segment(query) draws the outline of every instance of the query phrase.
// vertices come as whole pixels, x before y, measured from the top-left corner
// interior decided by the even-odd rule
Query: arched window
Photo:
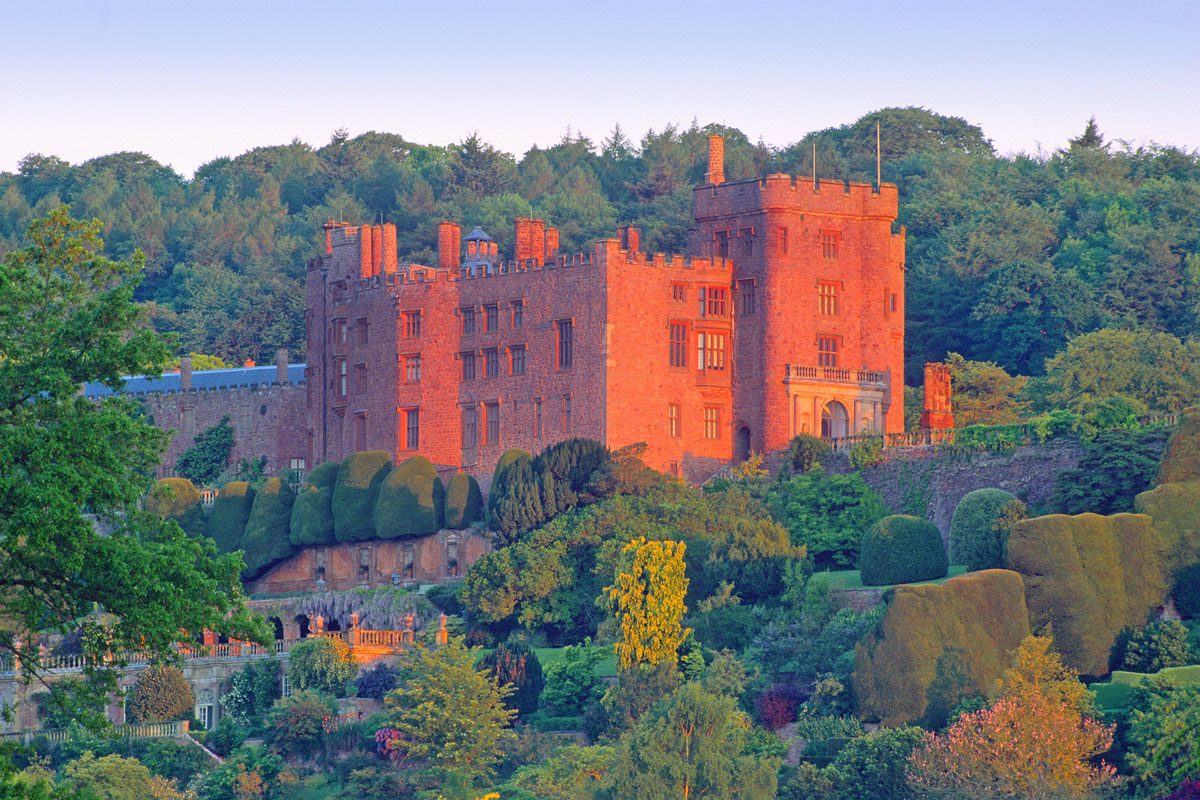
[[[848,423],[848,414],[844,406],[840,402],[831,401],[822,408],[821,431],[822,438],[832,438],[849,436]]]

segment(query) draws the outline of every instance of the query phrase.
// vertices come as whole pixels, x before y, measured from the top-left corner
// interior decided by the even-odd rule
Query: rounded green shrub
[[[279,478],[271,478],[256,492],[250,514],[245,527],[240,548],[244,551],[245,569],[242,576],[247,579],[256,578],[272,565],[291,556],[296,549],[289,539],[289,526],[295,495],[287,484]]]
[[[208,522],[208,534],[216,543],[220,553],[228,553],[239,549],[242,537],[254,500],[255,490],[243,481],[235,481],[227,484],[221,488],[215,501]]]
[[[157,481],[153,490],[146,498],[144,503],[146,510],[159,516],[175,520],[189,536],[198,537],[207,535],[207,527],[201,504],[201,495],[189,479],[177,477],[173,477]]]
[[[332,507],[332,499],[340,464],[331,461],[320,464],[311,471],[299,492],[293,505],[289,528],[289,538],[292,544],[299,546],[334,543],[334,521]]]
[[[1004,567],[1004,553],[1010,527],[1015,522],[1026,517],[1025,504],[1009,492],[995,488],[986,488],[969,492],[960,500],[953,513],[950,529],[950,558],[952,563],[966,565],[970,571]]]
[[[822,459],[830,452],[831,448],[828,443],[817,437],[807,434],[799,434],[791,440],[783,461],[783,469],[792,474],[800,474],[820,465]]]
[[[289,680],[294,687],[328,693],[340,697],[345,696],[348,683],[357,675],[359,668],[350,652],[348,645],[343,639],[321,637],[307,639],[295,645],[289,653],[287,672]]]
[[[862,540],[859,559],[860,578],[863,584],[873,586],[915,582],[946,577],[949,563],[940,533],[932,522],[907,515],[892,515],[882,519],[871,528]]]
[[[464,529],[483,518],[482,497],[478,483],[473,477],[465,473],[456,473],[450,480],[446,488],[445,511],[445,526],[454,529]]]
[[[344,459],[338,472],[331,505],[333,515],[335,541],[346,542],[367,540],[375,537],[374,512],[379,488],[392,468],[388,453],[380,451],[368,451],[351,454]]]
[[[137,723],[147,723],[179,720],[187,717],[192,713],[195,703],[193,691],[179,668],[172,666],[151,666],[139,675],[132,688],[127,704],[127,710],[131,721]]]
[[[374,510],[374,529],[378,537],[386,539],[435,533],[441,528],[444,514],[445,492],[441,481],[431,462],[423,456],[413,456],[387,474],[379,488]]]

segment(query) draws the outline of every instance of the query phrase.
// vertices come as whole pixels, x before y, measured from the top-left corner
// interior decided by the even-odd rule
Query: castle
[[[722,137],[712,136],[705,183],[694,190],[694,227],[685,256],[643,253],[638,228],[629,226],[582,254],[559,254],[557,232],[540,220],[516,219],[514,258],[502,262],[495,242],[478,227],[463,238],[458,224],[439,225],[437,266],[398,265],[395,226],[326,224],[324,255],[307,263],[306,431],[308,464],[341,459],[355,450],[385,450],[398,462],[420,453],[444,471],[465,470],[486,480],[503,451],[516,446],[535,453],[555,441],[578,436],[597,439],[614,448],[644,441],[648,465],[693,481],[705,478],[730,460],[783,448],[797,432],[832,438],[875,432],[903,432],[904,232],[892,233],[898,210],[897,187],[772,175],[751,181],[725,182]]]

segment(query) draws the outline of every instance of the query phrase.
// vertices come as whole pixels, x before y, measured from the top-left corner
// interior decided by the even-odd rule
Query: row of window
[[[713,406],[705,406],[703,410],[702,422],[704,437],[711,440],[720,439],[720,408]],[[681,421],[680,406],[676,404],[668,404],[668,435],[673,438],[679,438],[681,434]]]
[[[726,370],[726,348],[727,334],[719,332],[699,331],[696,334],[696,367],[698,371],[710,371],[721,372]],[[673,322],[669,326],[669,363],[671,367],[684,368],[688,367],[687,323]]]
[[[716,253],[719,257],[726,258],[736,255],[745,257],[754,255],[754,228],[740,228],[736,230],[715,231],[714,235]],[[840,231],[820,230],[819,235],[822,257],[826,260],[835,260],[839,258],[840,244]],[[781,254],[788,254],[788,228],[780,226],[776,230],[776,251]]]
[[[499,401],[486,401],[481,403],[464,405],[461,409],[462,447],[468,449],[483,446],[494,446],[500,443],[501,406]],[[403,416],[405,450],[415,450],[420,449],[420,408],[411,408],[400,411]],[[536,440],[544,435],[543,399],[539,398],[532,401],[532,435]],[[569,395],[563,395],[561,410],[561,433],[568,434],[573,433],[573,398]],[[365,449],[365,415],[357,415],[356,420],[356,441],[359,450]]]
[[[518,330],[524,328],[524,300],[515,300],[508,303],[506,316],[511,329]],[[490,304],[482,307],[482,314],[485,332],[499,331],[501,308],[499,304]],[[472,306],[458,308],[462,335],[473,335],[476,331],[476,309]]]

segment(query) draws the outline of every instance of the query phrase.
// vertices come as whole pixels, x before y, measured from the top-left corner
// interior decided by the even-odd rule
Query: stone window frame
[[[842,336],[828,333],[818,333],[816,338],[817,352],[817,367],[838,368],[838,355],[842,348]]]
[[[478,405],[475,403],[469,403],[461,405],[462,431],[462,445],[463,449],[474,449],[478,447]]]
[[[416,310],[404,312],[405,324],[404,338],[419,338],[421,335],[421,310]]]
[[[680,438],[681,434],[680,423],[680,404],[676,403],[668,403],[668,436],[671,438]]]
[[[509,359],[509,376],[522,376],[526,374],[527,362],[527,348],[525,344],[513,345],[508,347]]]
[[[832,261],[840,259],[840,251],[841,235],[840,231],[825,229],[821,229],[818,235],[818,239],[820,244],[822,260]]]
[[[485,326],[485,332],[494,332],[499,330],[499,303],[493,303],[484,306]]]
[[[685,370],[688,365],[687,353],[689,341],[688,324],[685,320],[670,320],[668,324],[669,338],[669,355],[668,362],[670,369]]]
[[[419,406],[408,406],[401,409],[403,415],[404,427],[404,449],[414,451],[419,450],[420,440],[420,410]]]
[[[553,321],[556,334],[555,343],[555,363],[559,372],[568,372],[573,370],[574,362],[574,317],[566,317]]]
[[[525,304],[523,299],[511,300],[509,304],[510,310],[510,327],[515,330],[524,328],[524,316]]]
[[[843,290],[842,281],[825,279],[818,279],[817,285],[818,297],[818,313],[822,316],[840,316],[840,301]]]
[[[704,437],[708,440],[720,440],[720,406],[703,406]]]

